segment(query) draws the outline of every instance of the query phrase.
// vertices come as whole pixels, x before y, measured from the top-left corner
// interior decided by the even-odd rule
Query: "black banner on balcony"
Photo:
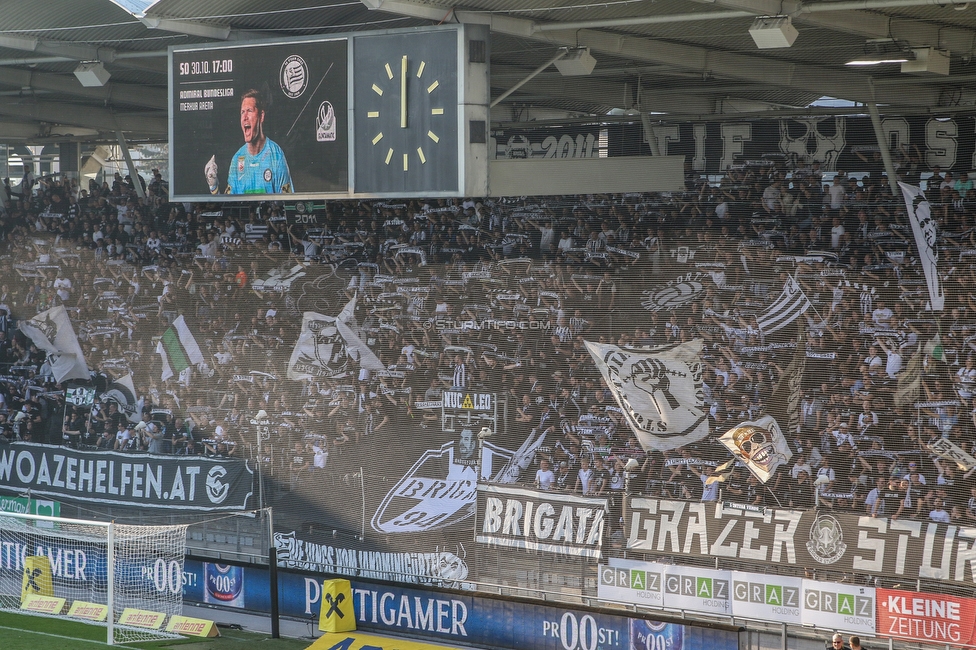
[[[819,116],[740,120],[730,118],[722,121],[696,121],[654,123],[654,134],[660,155],[684,155],[694,171],[715,174],[729,169],[757,164],[777,158],[792,163],[803,159],[808,169],[813,162],[819,162],[823,171],[871,172],[880,175],[883,168],[873,127],[868,116]],[[492,158],[578,158],[582,157],[652,155],[642,123],[638,119],[628,124],[535,127],[492,131]],[[917,174],[938,165],[944,170],[966,171],[976,167],[976,124],[972,115],[955,115],[950,118],[923,116],[883,117],[882,131],[902,175],[917,185]],[[915,155],[916,149],[921,159],[918,166],[904,164],[908,155]]]
[[[193,510],[245,510],[252,506],[253,472],[245,461],[225,458],[159,456],[105,451],[82,451],[56,446],[16,443],[0,449],[0,485],[15,491],[28,491],[32,494],[106,504],[136,506],[149,508]]]
[[[893,520],[826,511],[759,508],[719,503],[703,503],[632,497],[627,502],[625,527],[628,549],[652,555],[714,557],[806,567],[910,579],[926,579],[976,584],[976,529],[918,520]]]
[[[568,555],[600,558],[602,554],[604,526],[608,509],[608,499],[590,497],[508,486],[481,484],[478,488],[478,506],[476,532],[476,542]]]

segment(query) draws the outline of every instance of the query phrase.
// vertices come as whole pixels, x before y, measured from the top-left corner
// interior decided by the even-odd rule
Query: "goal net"
[[[32,614],[57,616],[105,626],[108,644],[127,643],[176,636],[163,631],[170,616],[182,614],[182,582],[186,537],[186,525],[139,526],[9,513],[0,513],[0,609]],[[31,610],[23,609],[29,599]]]

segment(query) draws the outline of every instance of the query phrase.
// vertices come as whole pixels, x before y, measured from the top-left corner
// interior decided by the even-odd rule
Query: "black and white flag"
[[[782,292],[775,302],[757,316],[757,324],[764,334],[768,334],[776,331],[792,323],[809,309],[811,303],[794,277],[788,277]]]
[[[130,373],[112,382],[106,391],[100,397],[117,403],[121,412],[125,415],[129,422],[134,423],[142,422],[143,401],[137,397],[132,375]]]
[[[589,342],[585,344],[622,411],[626,420],[645,450],[667,450],[694,442],[708,435],[708,409],[704,400],[703,364],[700,357],[703,340],[697,339],[683,344],[654,347],[625,347]]]
[[[945,298],[941,285],[937,267],[939,258],[938,245],[938,225],[931,215],[930,205],[923,192],[917,187],[899,181],[899,186],[902,190],[917,249],[929,292],[929,303],[927,307],[933,311],[943,311]]]
[[[294,380],[340,377],[353,373],[358,374],[359,368],[375,371],[386,370],[382,363],[353,329],[354,297],[336,318],[313,312],[304,312],[301,331],[290,359],[287,374],[288,378]]]
[[[47,352],[55,381],[61,382],[71,379],[89,380],[90,375],[83,353],[64,306],[58,305],[20,323],[19,328],[38,348]]]

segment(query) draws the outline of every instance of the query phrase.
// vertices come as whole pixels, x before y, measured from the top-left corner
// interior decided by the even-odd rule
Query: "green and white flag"
[[[184,320],[181,314],[164,333],[157,345],[156,352],[161,355],[163,369],[161,379],[164,381],[182,372],[190,366],[204,363],[204,357],[198,345]]]
[[[934,337],[925,344],[923,351],[934,360],[943,361],[945,360],[945,353],[940,333],[937,332]]]

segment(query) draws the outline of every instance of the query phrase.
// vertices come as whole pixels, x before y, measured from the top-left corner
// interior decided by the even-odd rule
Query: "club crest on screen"
[[[292,55],[287,58],[283,62],[280,70],[279,77],[280,86],[283,93],[289,98],[294,99],[302,95],[307,87],[308,83],[308,68],[303,58],[297,55]]]

